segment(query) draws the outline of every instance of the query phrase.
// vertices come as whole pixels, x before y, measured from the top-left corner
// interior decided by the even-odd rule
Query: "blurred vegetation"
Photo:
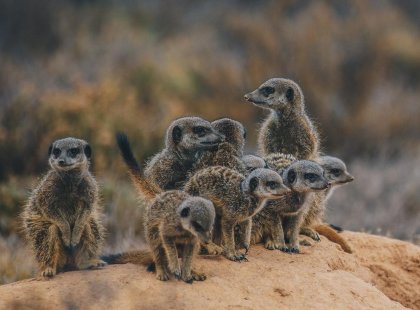
[[[397,163],[414,163],[420,152],[419,134],[420,130],[420,2],[413,0],[378,1],[374,0],[311,1],[305,0],[209,1],[54,0],[0,0],[0,232],[5,238],[1,246],[19,247],[17,216],[37,178],[47,170],[47,150],[50,143],[57,138],[72,136],[84,138],[92,144],[94,152],[94,171],[102,185],[103,200],[109,234],[107,250],[122,250],[141,242],[141,210],[134,207],[139,204],[128,182],[114,142],[114,132],[124,130],[133,142],[136,152],[143,162],[162,146],[164,132],[172,119],[186,115],[198,115],[210,119],[228,116],[243,122],[248,130],[248,151],[254,152],[258,124],[266,113],[245,102],[241,97],[270,77],[288,77],[297,81],[304,91],[308,112],[317,125],[322,136],[324,152],[344,158],[357,171],[355,184],[339,190],[342,194],[331,203],[343,205],[335,210],[334,219],[354,229],[388,227],[396,237],[410,239],[420,234],[419,224],[410,224],[409,230],[404,230],[404,221],[397,230],[390,217],[376,221],[376,211],[380,212],[381,206],[367,201],[382,201],[378,197],[390,197],[409,212],[411,219],[418,218],[420,211],[420,198],[413,189],[420,185],[418,165],[406,170],[410,177],[392,172],[382,175],[382,171]],[[368,200],[360,201],[357,208],[366,210],[369,220],[360,225],[355,216],[348,216],[355,204],[351,197],[366,197],[366,188],[378,183],[376,193]],[[393,183],[382,183],[396,177],[411,183],[400,192],[393,191]],[[9,276],[5,281],[0,265],[0,282],[12,281]]]

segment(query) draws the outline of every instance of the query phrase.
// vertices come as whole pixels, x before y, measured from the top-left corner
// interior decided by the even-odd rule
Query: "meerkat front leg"
[[[248,253],[251,241],[252,223],[252,218],[250,218],[244,221],[245,222],[240,223],[240,231],[244,233],[241,233],[240,235],[240,242],[241,246],[245,249],[245,255]]]
[[[285,224],[285,230],[287,231],[288,235],[288,252],[293,253],[299,253],[300,251],[298,236],[299,236],[300,227],[302,223],[303,218],[303,214],[299,212],[299,214],[291,216],[289,216]]]
[[[286,252],[288,251],[288,249],[285,242],[284,236],[283,227],[280,220],[273,220],[270,224],[270,231],[265,241],[265,245],[264,245],[266,249],[273,250],[275,249],[280,250]]]
[[[311,238],[316,241],[320,241],[320,235],[314,230],[308,227],[304,227],[300,229],[300,234],[307,236]]]
[[[76,220],[71,234],[71,238],[70,247],[75,248],[80,242],[81,237],[84,230],[89,220],[90,212],[87,205],[86,207],[82,208],[79,209],[83,210],[77,215]]]
[[[222,241],[224,249],[224,253],[225,257],[233,261],[241,261],[246,259],[244,255],[237,255],[235,248],[234,235],[234,231],[235,223],[231,221],[228,221],[223,218],[222,217],[221,223]]]
[[[169,280],[169,273],[166,255],[165,250],[161,241],[159,234],[159,230],[157,228],[153,227],[147,231],[147,236],[148,242],[150,246],[152,255],[156,270],[156,277],[158,280],[165,281]]]
[[[58,263],[63,250],[60,244],[61,243],[59,235],[60,234],[59,229],[56,225],[50,225],[48,229],[37,232],[36,239],[43,239],[42,243],[43,242],[37,250],[36,255],[38,259],[40,266],[41,274],[44,278],[48,277],[52,277],[56,275],[57,271]]]
[[[177,279],[181,279],[181,270],[178,258],[178,253],[177,248],[174,237],[170,237],[164,236],[163,239],[163,244],[165,249],[168,262],[168,265],[169,269]]]
[[[75,262],[78,269],[87,269],[104,267],[107,264],[98,257],[98,252],[100,244],[102,238],[98,241],[98,232],[99,228],[96,222],[92,221],[84,226],[83,232],[80,238],[79,246],[76,252]]]
[[[192,275],[191,264],[192,266],[192,261],[195,249],[195,244],[191,243],[189,244],[185,244],[183,248],[182,259],[181,275],[181,279],[185,282],[190,284],[192,283],[194,279]]]

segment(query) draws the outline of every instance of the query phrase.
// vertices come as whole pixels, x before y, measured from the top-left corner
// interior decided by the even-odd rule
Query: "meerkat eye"
[[[54,157],[58,157],[61,153],[61,150],[57,148],[54,148],[52,152],[54,156]]]
[[[339,169],[333,168],[332,170],[331,168],[329,172],[335,176],[337,177],[338,176],[341,174],[341,170]]]
[[[267,183],[266,181],[266,186],[270,188],[270,189],[274,189],[278,187],[278,183],[274,181],[268,181]]]
[[[287,90],[285,95],[288,101],[292,101],[294,98],[294,92],[293,88],[289,87]]]
[[[204,136],[207,132],[207,128],[206,128],[202,126],[197,126],[192,128],[193,133],[199,136],[200,137]]]
[[[67,152],[70,157],[75,157],[80,153],[80,149],[78,148],[72,148],[67,151],[69,152]]]
[[[290,170],[287,175],[287,179],[289,184],[295,183],[294,182],[296,179],[296,172],[294,170]]]
[[[268,97],[269,95],[274,93],[275,89],[273,87],[267,86],[265,87],[264,87],[259,90],[261,94],[265,97]]]
[[[317,174],[313,173],[306,173],[305,175],[304,173],[304,178],[310,181],[310,182],[314,182],[318,180],[319,180],[319,176]]]

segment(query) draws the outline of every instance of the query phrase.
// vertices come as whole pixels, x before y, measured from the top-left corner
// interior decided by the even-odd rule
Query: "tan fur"
[[[318,133],[307,115],[305,111],[304,98],[302,91],[297,83],[291,80],[280,78],[273,78],[263,83],[259,88],[252,92],[244,96],[246,100],[253,103],[258,106],[270,110],[270,114],[264,122],[259,133],[258,144],[260,152],[263,157],[271,153],[278,153],[291,154],[298,159],[314,159],[318,156],[319,148],[319,142]]]
[[[353,251],[350,246],[345,239],[341,236],[333,229],[326,224],[320,224],[314,226],[315,231],[324,236],[331,241],[340,245],[343,250],[347,253],[353,253]]]
[[[23,226],[27,238],[34,252],[42,276],[50,277],[61,271],[77,269],[83,269],[103,266],[106,264],[97,257],[102,245],[104,237],[104,229],[99,219],[100,212],[97,183],[88,170],[90,153],[90,147],[85,141],[73,138],[65,138],[54,142],[50,148],[50,161],[51,169],[32,193],[22,214]],[[74,157],[70,156],[67,152],[77,149],[79,153]]]

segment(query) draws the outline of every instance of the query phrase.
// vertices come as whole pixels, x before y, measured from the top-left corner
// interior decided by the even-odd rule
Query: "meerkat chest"
[[[67,183],[59,184],[54,190],[54,194],[55,200],[59,208],[69,216],[76,213],[80,208],[84,208],[89,207],[94,198],[91,188],[89,188],[88,184],[84,182],[75,183]]]

